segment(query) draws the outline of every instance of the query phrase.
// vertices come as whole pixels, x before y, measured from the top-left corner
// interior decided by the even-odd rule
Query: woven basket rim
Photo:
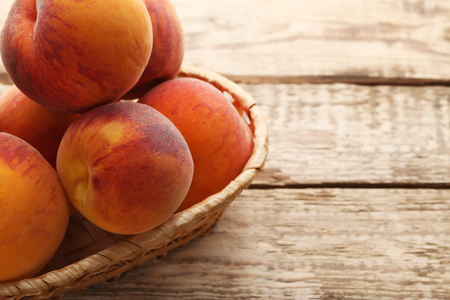
[[[147,232],[135,235],[127,239],[60,269],[51,271],[36,277],[17,281],[0,283],[0,297],[12,297],[20,295],[32,295],[38,298],[41,293],[46,292],[45,298],[52,297],[52,291],[65,287],[63,294],[76,289],[77,285],[85,275],[94,272],[100,273],[106,271],[104,267],[106,263],[125,261],[139,251],[144,253],[150,249],[154,249],[164,243],[178,233],[187,230],[192,227],[203,218],[221,212],[245,189],[249,186],[259,171],[263,168],[268,152],[268,129],[265,116],[261,112],[251,95],[232,81],[214,72],[188,65],[182,65],[179,76],[201,79],[212,84],[220,90],[228,92],[242,107],[249,117],[253,125],[254,133],[254,147],[253,152],[243,171],[220,192],[209,197],[197,204],[183,211],[176,213],[160,226]]]

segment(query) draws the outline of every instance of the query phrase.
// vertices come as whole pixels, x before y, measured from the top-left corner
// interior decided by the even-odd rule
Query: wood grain
[[[232,0],[173,0],[174,4],[182,22],[186,38],[186,49],[185,62],[223,74],[242,82],[270,81],[298,83],[303,82],[340,82],[395,83],[449,82],[450,45],[449,41],[450,25],[449,13],[450,1],[390,0],[373,0],[369,1],[349,0],[336,1],[332,0],[307,1],[289,0],[250,0],[246,1]]]
[[[449,203],[450,194],[449,190],[359,189],[276,189],[272,190],[247,190],[232,203],[210,234],[195,240],[181,251],[172,251],[164,260],[150,262],[140,269],[127,272],[113,285],[100,284],[89,288],[83,293],[69,293],[64,299],[144,299],[415,299],[447,299],[450,294],[450,234]]]
[[[450,182],[450,89],[446,87],[367,86],[343,84],[323,84],[319,85],[305,84],[262,84],[260,85],[242,85],[254,98],[268,119],[269,135],[269,153],[265,169],[253,183],[261,188],[265,185],[299,187],[320,185],[325,186],[351,186],[448,187]]]

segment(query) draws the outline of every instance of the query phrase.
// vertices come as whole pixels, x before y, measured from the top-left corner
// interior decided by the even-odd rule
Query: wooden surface
[[[242,78],[254,82],[262,78],[268,82],[357,82],[410,83],[438,81],[447,83],[450,78],[447,66],[450,62],[449,50],[450,28],[449,12],[450,1],[434,0],[318,0],[314,1],[298,0],[213,0],[175,0],[175,4],[183,22],[187,41],[186,61],[231,77],[237,80]]]
[[[269,154],[266,165],[251,187],[233,202],[220,221],[208,235],[200,237],[183,249],[173,251],[163,260],[149,262],[140,269],[128,271],[114,285],[103,283],[89,288],[82,293],[71,292],[62,299],[375,299],[450,299],[450,86],[450,0],[388,0],[315,0],[173,0],[184,26],[186,41],[185,63],[215,71],[236,81],[254,97],[268,119],[270,140]]]

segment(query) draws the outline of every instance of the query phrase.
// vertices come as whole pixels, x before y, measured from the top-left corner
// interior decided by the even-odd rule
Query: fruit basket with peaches
[[[268,151],[268,131],[265,117],[251,96],[235,83],[216,73],[183,64],[184,48],[183,31],[177,15],[169,0],[132,0],[36,1],[15,0],[2,31],[0,48],[3,62],[14,84],[0,96],[0,229],[0,299],[56,299],[71,291],[80,291],[101,281],[115,282],[123,272],[140,266],[151,259],[163,258],[169,250],[183,247],[193,239],[208,232],[235,198],[248,187],[264,164]]]

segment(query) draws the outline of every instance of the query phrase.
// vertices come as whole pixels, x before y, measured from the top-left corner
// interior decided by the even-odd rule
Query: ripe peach
[[[140,97],[151,88],[162,82],[175,78],[178,74],[184,57],[184,37],[181,22],[173,5],[170,0],[143,0],[147,8],[152,22],[153,34],[153,48],[149,62],[141,77],[134,87],[130,91],[126,93],[123,99],[134,99]]]
[[[56,172],[37,150],[21,139],[8,133],[0,133],[0,185],[0,209],[1,213],[0,222],[0,282],[17,280],[34,276],[48,263],[61,243],[68,225],[69,215],[69,203]]]
[[[152,229],[167,220],[176,210],[186,195],[192,179],[193,169],[192,158],[185,140],[175,126],[160,113],[148,106],[133,102],[119,102],[101,106],[84,113],[68,128],[61,142],[57,157],[57,170],[70,201],[87,219],[97,226],[107,231],[119,234],[136,234]]]
[[[180,131],[188,144],[194,161],[194,173],[192,183],[189,191],[178,211],[185,209],[220,191],[242,171],[252,153],[253,147],[253,136],[249,127],[233,106],[217,88],[207,82],[191,78],[179,78],[162,83],[149,91],[138,101],[154,108],[170,119]]]
[[[142,0],[79,0],[75,1],[57,0],[17,0],[13,4],[3,27],[0,49],[4,65],[14,84],[32,100],[51,109],[63,112],[80,113],[96,106],[116,101],[136,84],[148,62],[152,47],[152,30],[150,17]]]
[[[0,132],[6,132],[21,138],[30,144],[39,151],[54,168],[56,168],[56,156],[59,145],[63,135],[71,123],[79,116],[75,114],[62,113],[51,110],[31,100],[26,96],[13,84],[0,97]]]

